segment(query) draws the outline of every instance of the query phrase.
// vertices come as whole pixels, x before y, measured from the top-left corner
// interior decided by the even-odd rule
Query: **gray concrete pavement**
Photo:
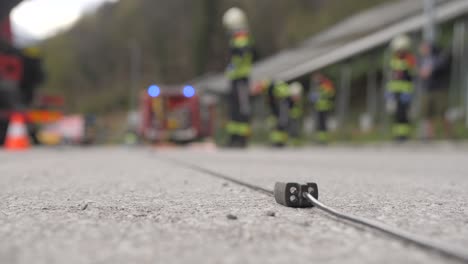
[[[379,220],[410,231],[463,247],[468,249],[468,149],[445,146],[428,147],[408,146],[391,147],[391,146],[358,149],[346,147],[338,148],[321,148],[283,151],[261,150],[250,150],[249,154],[225,151],[205,154],[190,152],[176,153],[172,156],[230,175],[241,180],[250,182],[271,190],[275,181],[315,181],[319,183],[321,200],[343,211]]]
[[[164,150],[106,148],[66,149],[38,149],[23,154],[0,152],[0,263],[264,263],[283,263],[294,260],[307,260],[320,263],[450,263],[447,259],[398,242],[381,235],[340,223],[313,209],[300,210],[281,207],[270,197],[185,168],[178,167],[164,159],[169,157],[191,162],[226,173],[243,180],[271,189],[276,180],[315,180],[320,184],[321,200],[342,210],[373,218],[462,247],[468,247],[468,199],[467,153],[461,150],[446,149],[436,152],[407,149],[367,149],[355,150],[342,148],[275,151],[254,149],[247,152],[236,151]],[[237,220],[227,219],[228,213],[237,216]],[[267,216],[274,211],[275,217]]]

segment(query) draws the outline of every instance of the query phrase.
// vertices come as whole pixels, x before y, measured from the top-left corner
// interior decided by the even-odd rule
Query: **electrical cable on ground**
[[[439,253],[441,255],[464,263],[468,263],[468,254],[422,237],[397,229],[375,221],[340,212],[320,202],[308,193],[304,193],[305,197],[317,208],[335,217],[339,220],[344,220],[381,232],[399,240],[410,243],[423,249]],[[265,188],[241,181],[227,175],[217,172],[192,164],[178,160],[164,157],[164,159],[193,170],[210,175],[214,177],[226,180],[236,184],[250,189],[270,196],[274,196],[274,192]]]
[[[455,250],[448,247],[419,236],[397,229],[375,221],[351,215],[340,212],[330,207],[325,205],[316,199],[308,193],[304,193],[307,199],[317,208],[340,219],[355,223],[381,232],[403,241],[411,243],[425,249],[434,251],[438,253],[447,257],[455,259],[463,262],[468,264],[468,255],[460,251]]]

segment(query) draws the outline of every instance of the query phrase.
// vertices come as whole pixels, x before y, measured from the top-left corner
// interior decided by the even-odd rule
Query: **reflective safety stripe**
[[[399,93],[412,93],[414,89],[414,87],[413,82],[400,80],[393,80],[388,83],[387,88],[390,92]]]
[[[237,128],[236,123],[232,122],[229,122],[227,125],[226,129],[229,134],[236,134]]]
[[[13,123],[8,127],[7,134],[12,136],[14,137],[18,137],[23,136],[27,134],[27,130],[25,126],[21,124],[17,124]]]
[[[273,143],[287,143],[288,139],[288,135],[287,132],[276,130],[272,132],[271,131],[270,137],[270,141]]]
[[[410,125],[406,124],[395,124],[393,127],[393,132],[394,136],[409,136],[411,132],[411,128]]]
[[[315,107],[317,111],[326,111],[330,110],[333,106],[333,104],[330,100],[326,99],[320,99],[316,102]]]
[[[327,132],[318,132],[317,136],[317,140],[320,142],[324,143],[328,142],[329,138],[329,136]]]
[[[249,136],[251,133],[251,129],[249,124],[240,122],[239,122],[232,121],[227,124],[227,130],[228,134],[234,135],[245,136]]]
[[[250,135],[251,129],[250,130],[250,126],[249,124],[241,123],[243,124],[239,124],[238,131],[239,135],[246,136]]]

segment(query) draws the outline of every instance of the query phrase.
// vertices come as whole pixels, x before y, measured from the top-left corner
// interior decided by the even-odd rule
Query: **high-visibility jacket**
[[[267,84],[267,88],[266,90],[268,99],[268,103],[274,116],[279,116],[279,105],[280,101],[288,99],[290,95],[290,91],[289,86],[287,83],[280,81],[276,82],[271,82]]]
[[[329,111],[334,108],[333,100],[335,96],[336,92],[332,82],[328,79],[324,79],[319,83],[318,88],[318,97],[316,101],[315,102],[315,109],[318,111]]]
[[[226,75],[231,80],[236,80],[250,77],[254,57],[253,53],[252,42],[251,38],[248,32],[244,31],[241,31],[234,34],[231,40],[230,46],[231,48],[231,56],[230,63],[227,70]]]
[[[392,93],[412,93],[414,90],[414,85],[413,81],[415,73],[416,67],[416,60],[414,56],[410,53],[403,53],[399,54],[394,54],[390,60],[390,79],[387,86],[387,90]]]

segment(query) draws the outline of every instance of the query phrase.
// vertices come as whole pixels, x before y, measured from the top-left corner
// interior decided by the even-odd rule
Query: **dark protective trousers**
[[[247,77],[242,79],[232,80],[229,98],[230,121],[228,125],[228,132],[231,138],[231,143],[235,144],[240,143],[241,145],[246,144],[247,139],[250,134],[250,130],[251,108],[250,98],[249,81]]]
[[[301,123],[301,119],[299,118],[290,118],[289,123],[289,135],[291,139],[296,140],[301,138],[301,128],[302,130]]]
[[[411,131],[410,124],[409,116],[410,102],[406,102],[402,100],[401,99],[401,95],[402,94],[398,93],[395,96],[396,104],[397,102],[397,107],[394,118],[393,133],[394,137],[397,139],[407,139],[409,136]]]
[[[231,118],[232,121],[249,124],[250,120],[251,110],[249,88],[249,83],[248,79],[241,79],[237,80],[231,80],[230,106]]]
[[[317,112],[317,130],[320,132],[326,132],[328,131],[327,124],[327,115],[328,117],[327,111],[321,111]]]
[[[328,141],[328,129],[327,125],[328,121],[328,111],[318,111],[317,114],[317,119],[316,123],[317,131],[317,140],[320,142],[324,143]]]

